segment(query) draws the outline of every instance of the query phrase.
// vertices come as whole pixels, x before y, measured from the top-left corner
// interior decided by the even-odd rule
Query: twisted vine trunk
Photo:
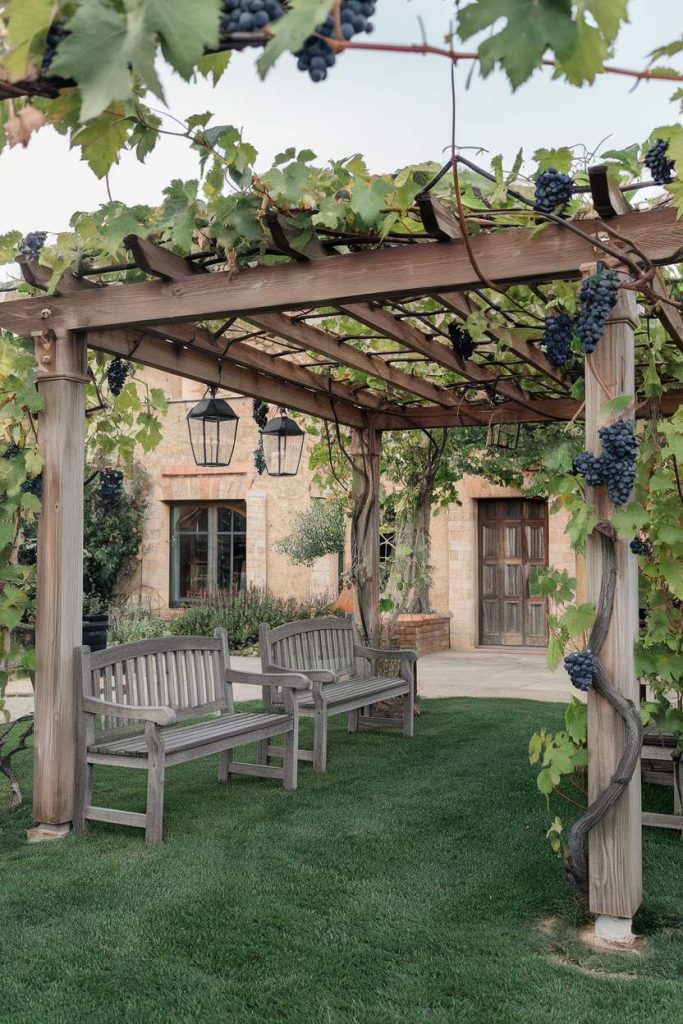
[[[569,847],[565,862],[566,878],[577,888],[584,903],[588,903],[588,861],[586,844],[589,833],[624,794],[639,764],[642,745],[643,729],[638,708],[615,689],[609,676],[599,659],[599,655],[608,633],[613,610],[617,573],[617,562],[613,536],[604,529],[599,530],[602,553],[602,578],[596,618],[589,640],[589,647],[597,659],[593,682],[593,690],[611,705],[624,722],[625,735],[623,752],[609,784],[591,803],[585,812],[574,825],[569,835]]]
[[[351,524],[351,579],[355,589],[359,626],[365,641],[372,645],[378,637],[379,627],[379,498],[381,434],[373,429],[354,431],[352,496],[353,504]]]

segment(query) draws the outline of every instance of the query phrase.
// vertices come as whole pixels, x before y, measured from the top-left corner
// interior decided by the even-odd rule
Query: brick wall
[[[419,654],[425,654],[448,650],[450,646],[450,615],[435,614],[425,614],[399,615],[394,627],[392,643],[399,647],[415,650]]]

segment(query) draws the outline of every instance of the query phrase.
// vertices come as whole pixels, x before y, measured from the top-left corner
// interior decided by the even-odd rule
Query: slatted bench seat
[[[162,840],[165,767],[218,753],[218,780],[227,783],[231,774],[252,775],[281,780],[286,790],[297,788],[299,697],[311,689],[311,682],[302,674],[286,673],[273,676],[231,671],[226,630],[218,629],[214,637],[165,637],[117,646],[93,654],[87,646],[75,649],[77,683],[82,694],[80,702],[75,830],[83,832],[91,819],[144,828],[148,844]],[[92,805],[93,766],[110,765],[147,770],[148,776],[146,813],[140,813]],[[235,712],[232,689],[233,682],[262,687],[276,683],[284,711]],[[282,767],[266,763],[261,755],[256,763],[234,761],[232,750],[256,741],[260,755],[264,744],[282,735]],[[177,724],[212,714],[209,721]]]
[[[300,716],[314,718],[314,752],[299,749],[299,760],[312,760],[316,771],[325,771],[327,755],[327,719],[335,715],[347,713],[349,733],[361,728],[379,726],[394,726],[394,720],[362,713],[369,705],[401,696],[405,697],[403,713],[403,732],[406,737],[412,737],[414,732],[415,670],[417,655],[414,651],[393,649],[388,650],[369,648],[359,644],[352,618],[326,617],[290,623],[274,629],[264,623],[260,627],[260,646],[263,672],[267,674],[295,671],[311,679],[311,692],[296,695]],[[264,702],[277,706],[282,704],[283,696],[276,686],[264,687]],[[399,661],[399,675],[388,675],[377,671],[379,661]],[[268,747],[269,754],[277,753],[278,747]]]

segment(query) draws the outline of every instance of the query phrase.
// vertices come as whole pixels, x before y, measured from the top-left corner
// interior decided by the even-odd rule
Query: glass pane
[[[527,536],[528,558],[535,560],[544,560],[545,556],[545,535],[543,527],[535,527],[527,526]]]
[[[208,533],[208,508],[188,507],[190,508],[176,508],[174,511],[175,515],[176,531],[186,533]]]
[[[233,592],[243,589],[246,584],[246,537],[238,534],[233,537],[224,534],[217,537],[217,585],[219,589]]]
[[[519,557],[519,527],[505,527],[505,558],[515,558]]]
[[[232,531],[241,532],[246,532],[246,517],[230,507],[223,506],[217,509],[217,529],[219,533],[232,532]]]
[[[208,573],[208,536],[204,534],[196,534],[180,533],[177,539],[178,565],[178,583],[177,598],[182,599],[195,597],[207,589],[209,584]]]
[[[509,500],[505,502],[505,518],[510,519],[520,519],[522,514],[522,502],[518,500]]]

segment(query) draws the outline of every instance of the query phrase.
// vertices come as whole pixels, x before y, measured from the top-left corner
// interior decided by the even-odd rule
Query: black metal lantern
[[[210,387],[203,399],[193,406],[187,415],[187,420],[192,450],[195,462],[198,466],[217,467],[226,466],[230,463],[234,449],[239,418],[229,404],[223,398],[216,398],[216,387]]]
[[[517,450],[520,436],[520,427],[519,423],[490,423],[487,438],[487,446],[498,448],[504,450]]]
[[[270,420],[261,432],[266,469],[270,476],[294,476],[298,471],[302,453],[305,436],[304,432],[295,421],[281,410],[282,414]]]

